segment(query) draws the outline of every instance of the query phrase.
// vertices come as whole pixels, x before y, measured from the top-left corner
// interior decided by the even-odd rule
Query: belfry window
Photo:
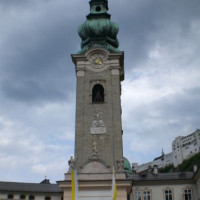
[[[103,103],[104,101],[104,89],[102,85],[98,84],[97,84],[93,87],[92,92],[92,102],[95,103]]]

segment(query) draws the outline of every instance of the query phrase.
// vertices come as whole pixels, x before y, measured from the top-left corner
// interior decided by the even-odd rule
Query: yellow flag
[[[115,178],[116,178],[116,173],[114,169],[114,168],[113,166],[113,170],[112,181],[112,200],[115,200],[117,196],[117,190]]]
[[[71,189],[72,187],[71,192],[71,200],[78,200],[78,186],[77,175],[77,171],[75,170],[71,170],[70,174],[71,172]]]

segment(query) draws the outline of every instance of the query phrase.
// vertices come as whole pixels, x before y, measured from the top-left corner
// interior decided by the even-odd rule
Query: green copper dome
[[[124,157],[124,169],[125,173],[132,173],[132,170],[131,165],[127,158]]]
[[[80,54],[84,53],[92,47],[101,47],[105,48],[111,52],[119,52],[118,48],[119,44],[117,37],[118,31],[118,25],[110,21],[110,16],[107,12],[108,8],[108,4],[107,0],[91,0],[90,3],[90,13],[91,14],[87,15],[87,20],[84,24],[80,25],[78,29],[78,33],[82,40],[81,45],[81,49],[79,52]]]

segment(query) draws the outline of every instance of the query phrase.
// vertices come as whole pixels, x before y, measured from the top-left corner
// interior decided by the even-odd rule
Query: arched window
[[[104,101],[104,89],[102,85],[98,84],[97,84],[93,87],[92,92],[92,102],[95,103],[103,103]]]
[[[14,195],[12,194],[8,194],[8,198],[7,196],[8,199],[13,199],[14,197]]]
[[[29,198],[29,200],[34,200],[35,199],[34,195],[30,195]]]
[[[51,200],[51,197],[47,196],[46,195],[45,200]]]

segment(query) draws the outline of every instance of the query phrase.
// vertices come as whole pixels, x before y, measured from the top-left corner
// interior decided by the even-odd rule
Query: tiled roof
[[[0,180],[0,191],[7,191],[24,192],[30,192],[47,193],[61,193],[62,191],[57,184],[46,184],[28,183],[10,182],[1,182]]]

